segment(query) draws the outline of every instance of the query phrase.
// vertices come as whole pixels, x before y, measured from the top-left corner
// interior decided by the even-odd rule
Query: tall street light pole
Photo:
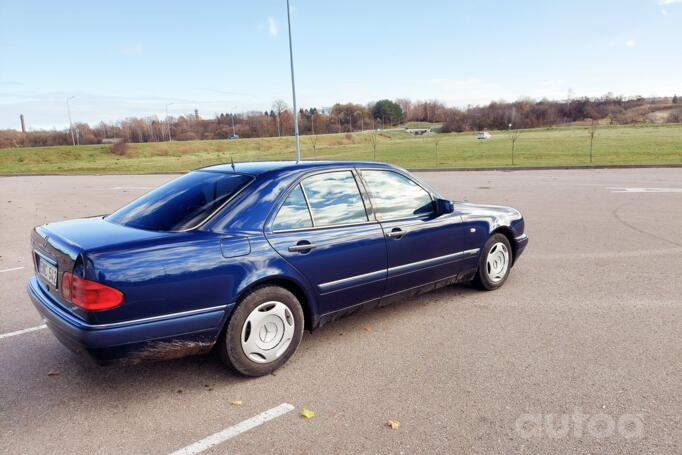
[[[293,106],[294,122],[294,130],[296,142],[296,162],[300,162],[300,140],[298,124],[298,113],[296,100],[295,83],[294,73],[293,52],[291,28],[289,0],[287,0],[287,9],[288,31],[289,44],[290,56],[291,78],[292,86]]]
[[[75,137],[72,125],[72,121],[69,101],[74,98],[75,98],[75,96],[71,96],[66,98],[67,111],[69,123],[69,128],[72,140],[72,145],[75,146]]]

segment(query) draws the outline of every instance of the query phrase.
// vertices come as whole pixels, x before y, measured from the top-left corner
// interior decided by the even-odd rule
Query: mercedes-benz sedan
[[[36,275],[29,281],[28,294],[56,337],[65,345],[102,363],[166,359],[204,352],[216,347],[225,362],[242,374],[253,376],[268,374],[286,362],[296,351],[305,328],[312,330],[339,316],[450,284],[471,282],[489,291],[501,287],[527,244],[522,216],[516,209],[450,201],[404,170],[387,164],[368,162],[255,162],[212,166],[190,172],[150,192],[109,215],[44,224],[32,230],[31,245]]]

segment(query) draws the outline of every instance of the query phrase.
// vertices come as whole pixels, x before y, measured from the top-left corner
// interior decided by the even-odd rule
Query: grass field
[[[229,162],[231,157],[236,161],[261,160],[285,160],[294,158],[294,141],[292,137],[276,138],[129,144],[125,157],[112,154],[111,145],[99,145],[0,149],[0,174],[39,173],[77,174],[94,173],[142,173],[183,171],[215,163]],[[479,141],[472,132],[414,137],[403,131],[393,130],[377,133],[376,156],[372,151],[368,133],[318,135],[315,151],[310,137],[304,136],[301,141],[303,159],[338,160],[374,160],[391,162],[407,168],[431,168],[494,167],[511,166],[511,142],[509,133],[493,131],[491,140]],[[618,164],[670,164],[682,162],[682,125],[601,127],[597,132],[593,150],[593,165]],[[589,135],[586,127],[522,130],[517,143],[514,166],[565,166],[589,164]],[[439,139],[437,157],[435,143]]]

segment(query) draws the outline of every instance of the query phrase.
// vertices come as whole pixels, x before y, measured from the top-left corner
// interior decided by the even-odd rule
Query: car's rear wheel
[[[485,290],[493,290],[502,286],[505,282],[509,274],[513,259],[512,254],[512,249],[506,236],[498,233],[493,235],[487,240],[480,257],[478,271],[474,281],[477,286]]]
[[[285,363],[295,352],[301,341],[304,325],[304,315],[300,304],[296,297],[286,289],[276,286],[262,286],[252,291],[242,299],[233,313],[221,338],[219,348],[221,357],[224,362],[240,373],[249,376],[261,376],[271,373]]]

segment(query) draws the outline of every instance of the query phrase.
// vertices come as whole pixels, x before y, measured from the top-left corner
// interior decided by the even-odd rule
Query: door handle
[[[304,253],[316,248],[316,245],[311,243],[307,241],[300,241],[295,245],[289,246],[288,249],[289,252],[299,252]]]
[[[386,236],[390,238],[399,239],[407,233],[402,230],[402,229],[395,227],[397,228],[394,228],[390,231],[386,233]]]

